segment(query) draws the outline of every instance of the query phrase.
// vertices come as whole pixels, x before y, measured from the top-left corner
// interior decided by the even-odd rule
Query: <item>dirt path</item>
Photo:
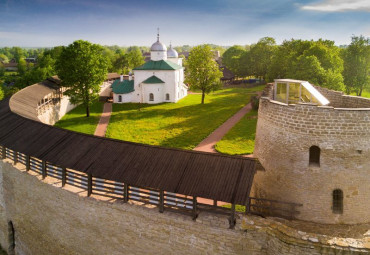
[[[112,111],[112,103],[105,103],[103,107],[103,111],[96,129],[94,135],[97,136],[105,137],[106,131],[108,126]]]
[[[217,152],[214,148],[217,142],[221,140],[223,136],[225,136],[227,132],[241,120],[252,108],[251,102],[247,104],[247,105],[242,108],[225,122],[215,130],[206,138],[199,144],[194,148],[194,150],[199,151],[217,153]],[[259,96],[263,93],[262,92],[258,92],[258,96]]]

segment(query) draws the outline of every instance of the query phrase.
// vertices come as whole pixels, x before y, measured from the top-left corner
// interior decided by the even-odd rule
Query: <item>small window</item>
[[[155,94],[151,93],[149,95],[149,101],[154,101],[154,95]]]
[[[333,202],[332,209],[333,213],[338,214],[342,214],[343,212],[343,191],[339,189],[335,189],[337,190],[334,190],[332,196],[333,194]]]
[[[166,96],[166,100],[170,100],[170,96],[167,92]]]
[[[309,152],[309,165],[312,166],[320,166],[320,148],[317,146],[311,146]]]
[[[122,96],[120,94],[118,97],[118,102],[122,102]]]

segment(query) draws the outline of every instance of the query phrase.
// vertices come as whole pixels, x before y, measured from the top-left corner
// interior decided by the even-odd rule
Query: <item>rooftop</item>
[[[115,80],[112,85],[112,89],[113,93],[118,94],[125,94],[130,93],[134,91],[134,80],[123,80],[122,82],[119,80]]]
[[[141,83],[149,84],[153,84],[164,83],[166,83],[160,79],[154,75],[150,77]]]
[[[162,60],[158,61],[154,61],[150,60],[141,66],[138,67],[133,69],[134,70],[176,70],[184,68],[170,61]]]

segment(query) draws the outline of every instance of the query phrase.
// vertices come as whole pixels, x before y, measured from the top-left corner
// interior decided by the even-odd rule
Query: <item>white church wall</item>
[[[151,60],[156,61],[163,60],[167,60],[167,51],[151,51]]]
[[[182,58],[168,58],[167,60],[172,62],[178,65],[182,66]]]
[[[132,93],[124,94],[113,94],[113,101],[114,103],[129,103],[133,101],[134,93],[136,92],[130,92]],[[122,100],[121,102],[119,100],[119,96],[121,96]]]
[[[164,84],[143,84],[143,101],[144,103],[153,104],[157,104],[165,101],[164,95],[163,90],[164,92]],[[150,94],[153,94],[153,101],[150,101]]]

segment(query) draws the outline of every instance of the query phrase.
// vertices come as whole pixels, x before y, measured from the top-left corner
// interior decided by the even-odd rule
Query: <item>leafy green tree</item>
[[[284,41],[282,45],[277,47],[274,53],[268,68],[267,76],[269,80],[277,78],[289,78],[306,80],[317,85],[331,89],[342,91],[344,90],[344,86],[342,74],[343,68],[343,62],[339,48],[335,46],[333,41],[321,40],[315,41],[308,41],[298,40]]]
[[[191,88],[198,89],[202,91],[202,96],[201,103],[204,104],[205,94],[217,89],[220,87],[220,79],[223,74],[219,69],[218,65],[214,59],[214,55],[210,46],[208,45],[201,45],[195,47],[191,50],[187,61],[186,62],[186,82],[189,83]]]
[[[131,47],[128,52],[127,55],[128,64],[130,69],[132,69],[141,65],[145,63],[145,61],[141,51],[140,48],[136,47]]]
[[[0,99],[1,101],[4,97],[4,92],[3,87],[4,86],[0,85]]]
[[[241,65],[241,61],[240,59],[242,55],[247,51],[244,47],[238,45],[234,45],[226,50],[223,54],[222,57],[222,63],[237,76],[242,76],[243,72],[243,69],[245,69],[245,66]]]
[[[20,60],[19,58],[18,65],[18,72],[20,76],[21,74],[21,76],[25,74],[26,73],[28,69],[27,63],[22,57]]]
[[[21,59],[25,57],[25,53],[22,48],[18,47],[13,47],[12,50],[14,59],[15,59],[17,63],[19,63]]]
[[[370,80],[370,39],[365,37],[361,35],[362,36],[353,36],[351,43],[343,52],[344,64],[344,69],[343,74],[344,78],[344,82],[346,85],[346,91],[348,94],[354,90],[358,96],[361,96],[364,89],[369,86]]]
[[[2,67],[0,63],[0,77],[3,77],[5,74],[5,69],[3,66]],[[0,84],[1,84],[1,83],[0,82]]]
[[[59,58],[56,63],[56,68],[58,76],[62,79],[62,86],[68,87],[65,93],[70,97],[70,101],[75,104],[79,104],[82,103],[86,108],[86,116],[90,117],[90,105],[92,104],[92,100],[96,99],[100,90],[100,86],[105,79],[107,74],[107,59],[102,55],[103,47],[96,44],[92,44],[88,41],[78,40],[63,49]]]
[[[117,71],[122,74],[127,74],[129,66],[128,55],[129,54],[122,54],[117,57],[114,63],[115,70],[119,70]]]
[[[4,63],[8,63],[9,61],[8,57],[4,54],[0,54],[0,61]]]
[[[275,52],[276,47],[276,43],[274,38],[269,37],[265,37],[261,39],[260,39],[257,44],[251,46],[249,60],[250,58],[249,69],[250,69],[252,74],[257,77],[261,77],[265,79],[267,75],[269,66],[271,62],[273,56]]]

